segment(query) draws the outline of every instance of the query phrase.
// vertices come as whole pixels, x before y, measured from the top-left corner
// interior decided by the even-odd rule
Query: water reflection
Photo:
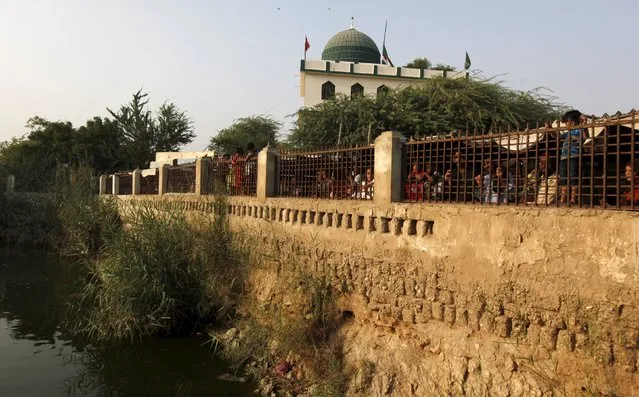
[[[38,252],[0,251],[0,396],[145,396],[247,396],[253,394],[251,385],[222,382],[216,378],[227,370],[203,345],[204,340],[196,338],[167,338],[117,347],[109,346],[99,347],[87,346],[80,340],[71,336],[62,326],[65,321],[65,304],[69,295],[77,290],[77,274],[70,265],[60,263],[57,258]]]

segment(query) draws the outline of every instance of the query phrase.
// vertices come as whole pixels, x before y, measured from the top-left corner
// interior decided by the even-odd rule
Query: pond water
[[[76,291],[78,278],[71,265],[60,262],[56,257],[42,252],[30,251],[0,250],[0,396],[42,397],[49,396],[250,396],[254,387],[249,384],[222,381],[217,377],[231,371],[214,356],[205,338],[160,338],[142,343],[95,348],[70,335],[64,328],[68,297]]]

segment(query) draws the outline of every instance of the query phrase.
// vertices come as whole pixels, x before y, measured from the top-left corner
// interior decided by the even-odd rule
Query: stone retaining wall
[[[633,213],[523,208],[394,204],[381,211],[373,203],[320,200],[230,198],[227,207],[233,229],[248,231],[255,239],[255,249],[271,252],[276,245],[278,257],[330,277],[333,286],[342,293],[339,305],[356,319],[343,327],[346,359],[355,368],[372,361],[378,369],[368,382],[355,375],[349,393],[353,395],[386,395],[479,394],[524,395],[550,392],[572,394],[601,392],[610,395],[632,395],[638,390],[637,353],[639,346],[639,267],[637,253],[637,218]],[[167,195],[163,197],[121,197],[122,202],[170,202],[187,212],[212,212],[213,203],[205,196]]]

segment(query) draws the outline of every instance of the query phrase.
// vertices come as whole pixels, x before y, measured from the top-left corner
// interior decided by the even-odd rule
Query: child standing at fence
[[[579,166],[581,155],[583,140],[587,137],[585,131],[581,129],[572,128],[579,124],[582,118],[582,114],[577,110],[572,110],[565,113],[562,118],[562,122],[567,126],[568,130],[559,134],[559,139],[563,142],[561,149],[559,167],[560,184],[561,188],[560,192],[560,204],[565,204],[567,199],[568,185],[570,185],[570,204],[576,205],[578,199],[579,171]]]

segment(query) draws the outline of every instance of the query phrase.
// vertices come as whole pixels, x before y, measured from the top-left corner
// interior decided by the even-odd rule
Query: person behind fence
[[[639,205],[639,178],[636,171],[637,170],[636,161],[633,167],[633,163],[629,161],[625,167],[625,182],[626,187],[621,198],[621,205],[628,206],[635,205]]]
[[[248,153],[244,159],[244,166],[245,170],[244,189],[247,193],[248,191],[255,190],[256,186],[255,186],[257,178],[257,153],[254,145],[252,141],[247,144],[247,149]]]
[[[357,167],[354,167],[348,179],[348,183],[347,194],[352,195],[356,193],[360,186],[363,179],[365,179],[365,173],[361,172],[361,168]]]
[[[315,188],[314,194],[313,196],[317,198],[333,198],[333,180],[329,177],[324,169],[321,169],[318,173]]]
[[[301,197],[301,192],[300,188],[297,183],[298,178],[294,174],[288,178],[284,179],[281,185],[281,190],[280,194],[285,197]]]
[[[473,176],[474,174],[472,165],[469,165],[466,160],[458,150],[453,154],[452,161],[452,167],[445,172],[444,177],[444,185],[447,198],[464,202],[469,201],[472,195],[473,185]]]
[[[230,190],[231,194],[241,194],[243,182],[244,166],[244,156],[242,147],[237,146],[236,151],[231,158],[232,176],[233,177],[232,184],[232,188]]]
[[[474,179],[477,186],[477,190],[475,190],[474,195],[475,199],[479,200],[480,202],[484,200],[485,192],[484,187],[490,185],[490,179],[494,172],[494,165],[492,159],[489,157],[487,157],[482,160],[482,166],[481,171]]]
[[[352,197],[355,198],[368,200],[372,200],[374,195],[374,172],[372,168],[367,168],[366,171],[365,176],[363,181],[360,180],[357,190],[353,193]]]
[[[568,185],[571,186],[569,199],[571,204],[577,204],[579,195],[578,186],[579,188],[579,166],[582,150],[583,140],[587,137],[584,129],[573,128],[579,124],[582,119],[582,114],[577,110],[570,110],[563,115],[562,121],[569,130],[560,133],[559,138],[562,142],[559,165],[560,204],[566,204],[568,189]]]
[[[509,173],[505,174],[503,166],[498,166],[493,169],[494,165],[491,159],[485,159],[483,162],[483,174],[475,177],[475,181],[479,185],[482,196],[480,200],[484,203],[490,203],[494,204],[499,203],[504,204],[508,202],[514,186],[512,175]]]
[[[425,170],[422,171],[420,166],[417,162],[412,165],[411,171],[407,177],[407,184],[405,187],[405,193],[410,201],[418,201],[429,200],[431,195],[431,188],[436,182],[434,177],[432,174],[432,168],[430,163],[426,163]]]

